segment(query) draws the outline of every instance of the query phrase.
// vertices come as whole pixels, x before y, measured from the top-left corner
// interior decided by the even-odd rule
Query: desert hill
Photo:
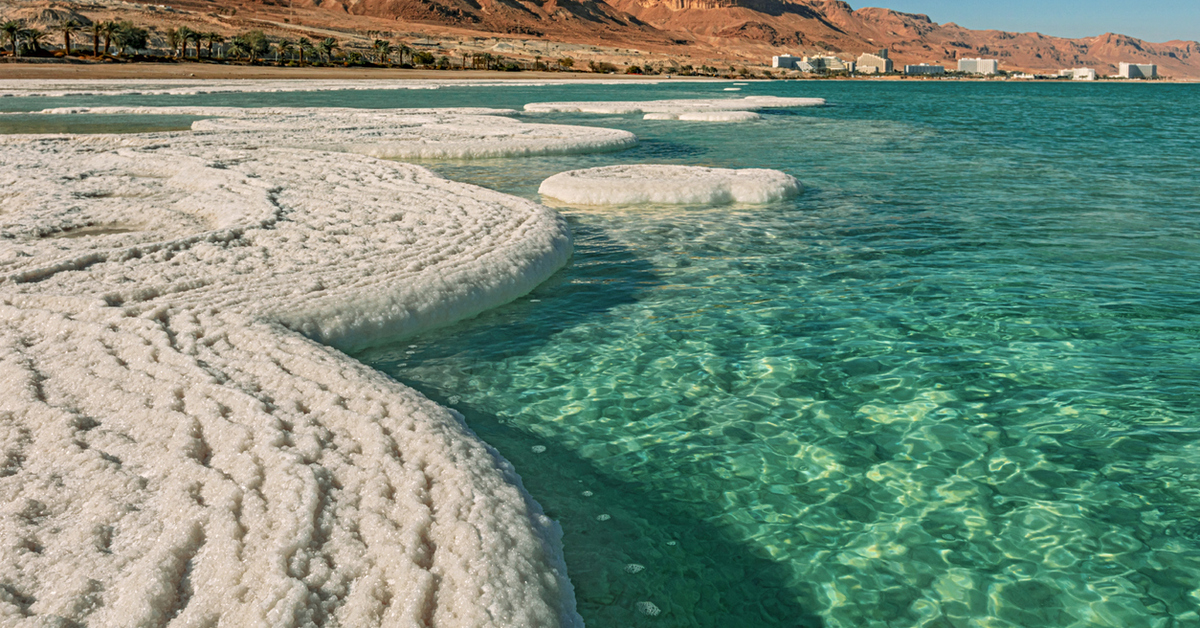
[[[666,45],[697,47],[703,57],[716,54],[740,63],[768,60],[770,56],[787,52],[794,54],[840,53],[848,57],[879,48],[888,48],[897,63],[952,63],[959,58],[980,56],[1000,59],[1002,67],[1010,70],[1053,71],[1069,67],[1092,67],[1102,74],[1114,73],[1120,61],[1156,63],[1165,76],[1200,77],[1200,44],[1193,42],[1152,43],[1121,35],[1107,34],[1085,39],[1067,39],[1032,33],[969,30],[952,23],[937,24],[927,16],[877,8],[854,9],[841,0],[302,0],[314,8],[360,15],[539,37],[565,37],[583,44],[590,38],[605,42],[622,41],[631,46],[654,49]]]
[[[0,12],[8,14],[69,10],[108,19],[136,12],[129,19],[151,20],[151,25],[187,24],[193,28],[223,32],[259,28],[275,34],[341,37],[353,46],[367,46],[373,37],[435,38],[444,54],[494,51],[508,56],[552,58],[565,55],[626,64],[653,62],[669,65],[682,63],[749,66],[769,65],[771,55],[833,54],[847,59],[886,47],[897,64],[943,63],[953,67],[957,59],[969,57],[998,58],[1004,70],[1043,72],[1090,66],[1102,75],[1113,74],[1121,61],[1157,64],[1161,76],[1200,79],[1200,43],[1189,41],[1154,43],[1110,33],[1083,39],[1068,39],[1039,34],[967,29],[952,23],[938,24],[927,16],[877,8],[855,8],[840,0],[172,0],[170,5],[159,4],[162,0],[57,2],[42,0],[3,0]]]

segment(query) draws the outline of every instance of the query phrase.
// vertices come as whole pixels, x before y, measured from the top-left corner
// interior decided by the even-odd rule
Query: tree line
[[[355,65],[375,64],[384,66],[417,67],[448,69],[455,65],[454,60],[387,39],[375,39],[368,49],[344,47],[335,37],[315,40],[305,37],[292,39],[267,36],[262,30],[253,30],[229,37],[213,31],[197,31],[185,25],[161,31],[161,41],[169,58],[180,59],[262,62],[272,61],[280,65],[332,64]],[[84,23],[70,17],[54,25],[49,32],[28,26],[24,20],[8,20],[0,23],[0,35],[6,42],[10,56],[43,56],[49,52],[46,48],[53,35],[61,37],[61,55],[83,54],[90,38],[91,56],[97,58],[114,56],[123,57],[151,49],[153,31],[128,21],[100,21]],[[460,67],[486,70],[519,71],[527,69],[573,71],[576,62],[570,56],[544,62],[541,55],[536,56],[531,68],[524,62],[489,53],[462,53]],[[588,62],[588,69],[593,72],[608,73],[619,71],[612,63]],[[664,70],[647,65],[626,67],[626,73],[660,73]],[[680,73],[692,74],[690,66],[685,66]]]

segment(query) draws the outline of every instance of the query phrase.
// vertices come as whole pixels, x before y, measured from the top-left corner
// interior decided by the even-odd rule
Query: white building
[[[945,66],[924,64],[918,65],[906,65],[903,72],[907,75],[938,75],[945,74]]]
[[[974,58],[976,59],[960,59],[958,63],[958,71],[970,74],[989,75],[993,75],[998,74],[998,60],[990,59]]]
[[[821,73],[845,71],[849,69],[844,61],[839,58],[831,56],[820,56],[818,57],[804,57],[803,62],[809,64],[812,72]]]
[[[794,69],[806,72],[823,74],[830,72],[853,71],[853,62],[846,62],[839,58],[831,56],[797,57],[785,55],[773,57],[772,64],[774,68]]]
[[[1118,76],[1122,78],[1131,79],[1145,79],[1157,77],[1157,66],[1152,64],[1141,64],[1119,63],[1119,69]]]
[[[782,55],[772,57],[772,67],[782,69],[794,69],[801,60],[801,58],[788,55]]]
[[[1097,74],[1095,70],[1091,68],[1076,68],[1074,69],[1063,70],[1060,74],[1060,76],[1065,76],[1077,81],[1093,81],[1097,79]]]
[[[888,50],[882,49],[876,54],[867,53],[860,56],[857,61],[857,72],[864,74],[881,74],[892,73],[894,70],[893,62],[888,58]]]

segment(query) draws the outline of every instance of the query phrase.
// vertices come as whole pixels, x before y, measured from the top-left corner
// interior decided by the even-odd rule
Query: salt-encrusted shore
[[[223,145],[262,145],[357,153],[387,159],[467,159],[588,153],[622,150],[635,146],[638,138],[628,131],[549,124],[530,124],[505,116],[516,115],[512,110],[479,108],[374,110],[329,108],[133,107],[78,107],[49,109],[38,112],[45,115],[90,114],[190,115],[209,117],[192,123],[193,138],[197,141],[213,141]]]
[[[468,316],[524,294],[563,265],[572,251],[569,231],[557,213],[521,199],[440,178],[423,168],[316,148],[346,149],[353,122],[305,149],[292,147],[281,129],[229,122],[202,132],[134,136],[0,137],[0,396],[0,622],[18,627],[76,622],[91,625],[377,626],[582,626],[561,555],[560,531],[523,489],[513,467],[471,433],[460,416],[330,348],[355,348]],[[455,144],[469,134],[422,136],[422,125],[486,123],[478,142],[504,144],[496,126],[533,138],[538,133],[503,117],[436,111],[397,143]],[[529,141],[582,143],[614,136],[584,131]],[[247,115],[235,120],[270,120],[270,115]]]

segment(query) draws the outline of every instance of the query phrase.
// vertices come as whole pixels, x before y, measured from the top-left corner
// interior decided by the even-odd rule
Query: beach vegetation
[[[428,67],[434,65],[436,61],[436,57],[428,51],[420,51],[415,53],[414,53],[412,57],[414,65],[419,65]]]
[[[91,36],[92,38],[92,57],[99,57],[99,45],[100,39],[103,35],[104,23],[99,21],[93,21],[85,27],[83,32]]]
[[[26,48],[30,53],[35,55],[42,50],[42,44],[47,36],[46,32],[36,28],[27,28],[22,31],[21,36],[24,40]]]
[[[82,26],[79,22],[72,18],[68,18],[60,22],[56,25],[56,30],[63,36],[64,42],[63,51],[65,55],[69,55],[71,51],[71,37],[80,31]]]
[[[304,66],[305,57],[305,53],[309,53],[311,57],[314,47],[312,43],[308,38],[302,37],[297,40],[296,45],[298,56],[298,62],[300,66]]]
[[[560,67],[564,69],[569,69],[573,68],[575,62],[573,58],[569,57],[561,57],[557,62]]]
[[[207,45],[209,58],[214,58],[214,48],[215,44],[225,43],[226,38],[220,34],[215,32],[210,31],[202,34],[201,38]]]
[[[21,20],[8,20],[0,24],[0,31],[9,39],[11,46],[11,55],[15,57],[19,55],[18,44],[25,28],[25,23]]]
[[[372,48],[376,54],[380,64],[389,64],[390,56],[395,49],[393,45],[390,41],[383,39],[376,39],[373,43]]]
[[[180,46],[181,38],[179,29],[171,28],[164,31],[164,38],[167,44],[169,56],[174,57],[178,56],[177,52]]]
[[[112,37],[112,40],[119,50],[121,56],[126,56],[130,49],[136,51],[146,49],[149,43],[149,31],[145,28],[139,27],[128,21],[123,21],[115,24],[115,31]]]
[[[181,51],[181,57],[187,59],[187,50],[190,43],[195,42],[196,50],[196,59],[199,60],[199,51],[200,45],[199,43],[200,33],[193,30],[185,25],[177,29],[177,34],[180,41]]]
[[[326,63],[332,63],[333,55],[334,51],[340,48],[340,43],[334,38],[330,37],[322,40],[316,44],[316,47],[324,58]]]
[[[290,58],[296,50],[296,43],[288,39],[281,39],[273,44],[276,50],[276,59],[277,65],[283,65],[285,57]]]
[[[104,55],[107,56],[109,54],[110,46],[117,34],[119,28],[117,22],[109,20],[102,23],[102,34],[104,38]]]

